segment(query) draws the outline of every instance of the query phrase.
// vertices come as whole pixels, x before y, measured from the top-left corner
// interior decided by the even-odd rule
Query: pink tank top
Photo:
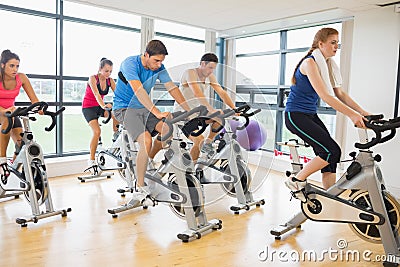
[[[82,108],[86,108],[99,106],[99,105],[89,84],[87,84],[87,85],[84,97],[82,104]],[[111,83],[110,78],[107,78],[106,81],[106,89],[104,90],[101,89],[99,78],[96,74],[95,76],[97,83],[97,88],[99,91],[101,98],[104,99],[104,96],[108,94]]]
[[[13,89],[8,90],[4,88],[3,84],[4,83],[0,82],[0,106],[4,108],[9,108],[15,105],[15,100],[19,93],[22,86],[22,82],[18,74],[16,76],[16,87]]]

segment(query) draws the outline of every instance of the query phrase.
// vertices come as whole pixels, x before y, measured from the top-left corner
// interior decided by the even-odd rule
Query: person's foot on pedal
[[[214,154],[214,150],[212,144],[210,143],[204,143],[201,148],[201,152],[206,154],[208,155],[212,155]]]
[[[8,177],[10,176],[10,170],[8,169],[8,165],[6,159],[6,158],[2,159],[1,158],[0,169],[0,174],[1,182],[5,185],[6,185],[8,181]]]
[[[89,171],[92,175],[97,175],[98,173],[98,166],[95,160],[88,160],[87,165],[87,167],[85,171]]]
[[[302,201],[302,202],[306,201],[306,198],[304,192],[304,187],[306,186],[307,182],[308,181],[303,181],[299,180],[294,177],[290,177],[285,181],[285,185],[291,190],[292,196]]]
[[[146,186],[137,186],[136,188],[136,192],[134,193],[137,200],[139,200],[142,205],[147,206],[151,206],[153,205],[151,200],[147,201],[149,196],[150,196],[151,192],[150,188],[147,184]]]

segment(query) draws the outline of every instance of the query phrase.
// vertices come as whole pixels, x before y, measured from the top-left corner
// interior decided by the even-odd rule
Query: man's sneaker
[[[98,175],[99,173],[98,166],[96,162],[94,161],[96,160],[88,160],[88,162],[87,166],[89,166],[83,171],[85,172],[89,172],[93,175]]]
[[[150,196],[151,193],[150,186],[141,186],[143,187],[137,186],[136,191],[135,193],[134,191],[134,197],[144,206],[154,206],[155,204],[152,200]]]
[[[303,181],[299,180],[294,177],[290,177],[285,181],[285,185],[291,190],[292,194],[292,196],[304,202],[306,201],[306,195],[305,197],[304,187],[306,186],[307,182],[308,181]]]
[[[8,177],[10,176],[10,170],[8,168],[8,164],[5,162],[0,164],[0,174],[1,182],[5,185],[6,185],[8,181]]]
[[[214,154],[214,150],[212,144],[213,143],[204,143],[201,148],[201,152],[206,154],[208,155],[212,155]]]

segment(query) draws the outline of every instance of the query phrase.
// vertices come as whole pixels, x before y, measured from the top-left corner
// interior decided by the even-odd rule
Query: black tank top
[[[112,78],[107,78],[106,81],[106,87],[103,91],[101,88],[100,81],[98,77],[98,75],[95,75],[96,80],[97,84],[98,92],[99,90],[100,95],[107,95],[109,91],[109,89],[111,85],[110,79]]]

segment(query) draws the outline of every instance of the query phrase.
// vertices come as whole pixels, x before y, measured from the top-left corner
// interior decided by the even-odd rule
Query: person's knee
[[[95,138],[99,138],[101,135],[101,129],[100,128],[98,129],[94,129],[93,131],[93,135]]]
[[[330,162],[335,163],[336,163],[340,162],[341,154],[341,149],[337,144],[331,151],[331,158],[332,158]]]

